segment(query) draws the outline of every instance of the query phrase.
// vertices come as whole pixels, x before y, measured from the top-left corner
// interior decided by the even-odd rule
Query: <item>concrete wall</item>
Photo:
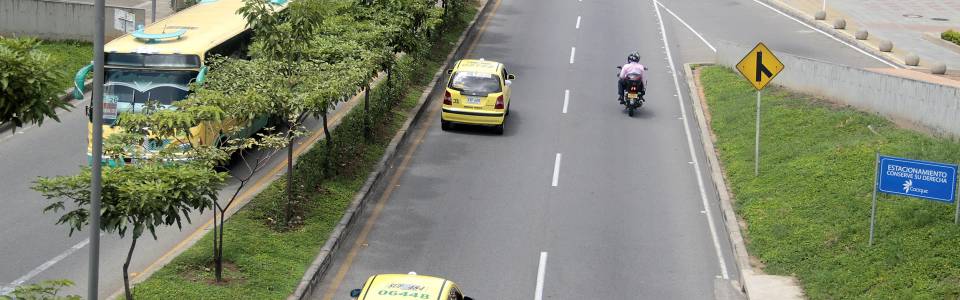
[[[839,104],[849,105],[864,111],[873,112],[894,120],[908,123],[928,129],[936,133],[960,138],[960,88],[899,77],[792,55],[775,49],[771,49],[786,67],[771,83],[795,90],[821,97]],[[718,44],[717,63],[732,68],[753,48],[723,42]]]
[[[36,0],[0,0],[0,36],[32,36],[44,39],[55,40],[80,40],[89,41],[93,39],[94,8],[93,4],[75,2]],[[105,15],[106,21],[105,36],[108,41],[125,33],[124,28],[128,32],[135,30],[136,26],[144,24],[145,16],[145,9],[107,6]]]

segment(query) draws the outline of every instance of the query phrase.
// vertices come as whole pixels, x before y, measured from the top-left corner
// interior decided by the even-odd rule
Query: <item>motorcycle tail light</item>
[[[497,98],[495,106],[495,109],[504,109],[504,99],[502,95]]]
[[[630,90],[633,92],[637,91],[636,90],[636,87],[635,86],[631,86]]]
[[[443,104],[446,105],[452,105],[452,97],[450,92],[448,91],[446,91],[443,100]]]

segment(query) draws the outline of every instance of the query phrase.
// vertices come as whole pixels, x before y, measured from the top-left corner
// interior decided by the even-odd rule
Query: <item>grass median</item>
[[[212,270],[212,235],[208,234],[195,244],[143,282],[135,286],[134,293],[138,299],[284,299],[294,291],[304,273],[360,188],[383,154],[391,139],[409,116],[409,112],[419,99],[424,88],[442,65],[447,53],[456,46],[457,39],[476,12],[476,7],[470,7],[456,28],[445,33],[427,58],[417,59],[406,57],[399,62],[394,75],[402,96],[399,101],[378,101],[389,93],[385,84],[373,89],[371,97],[371,111],[384,111],[383,116],[374,120],[373,139],[363,138],[363,107],[360,103],[332,133],[336,144],[334,154],[327,154],[322,141],[299,157],[297,164],[297,176],[323,176],[309,170],[322,168],[326,158],[338,167],[338,173],[329,179],[299,178],[301,182],[320,182],[315,191],[307,192],[301,208],[305,210],[303,225],[292,230],[276,231],[266,220],[283,210],[285,184],[283,179],[274,182],[226,222],[224,238],[225,282],[215,283]]]
[[[38,49],[49,55],[54,64],[59,66],[62,73],[56,82],[65,90],[74,86],[73,79],[74,75],[78,70],[92,61],[92,44],[88,42],[74,41],[42,41]]]
[[[960,162],[960,144],[902,128],[879,116],[840,106],[779,88],[769,87],[763,92],[761,142],[760,176],[754,177],[755,91],[743,78],[724,67],[700,68],[712,131],[717,140],[716,146],[739,217],[746,221],[747,249],[767,273],[798,276],[810,299],[957,299],[960,295],[960,226],[953,224],[954,206],[924,200],[887,195],[880,197],[874,247],[868,246],[869,222],[876,151],[888,155],[952,163]]]

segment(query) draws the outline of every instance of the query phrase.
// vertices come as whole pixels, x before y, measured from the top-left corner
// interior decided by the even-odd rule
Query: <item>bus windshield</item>
[[[197,75],[197,71],[165,71],[107,68],[105,72],[104,95],[105,102],[115,102],[119,111],[128,111],[135,105],[141,105],[150,100],[157,101],[162,104],[169,105],[176,101],[186,98],[189,91],[189,84]]]

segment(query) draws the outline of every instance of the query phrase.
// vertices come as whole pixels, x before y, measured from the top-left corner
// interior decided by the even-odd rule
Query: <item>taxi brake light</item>
[[[504,109],[504,100],[503,95],[499,95],[501,96],[498,96],[497,101],[496,99],[495,109]]]
[[[449,91],[445,91],[445,94],[443,100],[443,104],[446,105],[452,105],[451,93]]]

